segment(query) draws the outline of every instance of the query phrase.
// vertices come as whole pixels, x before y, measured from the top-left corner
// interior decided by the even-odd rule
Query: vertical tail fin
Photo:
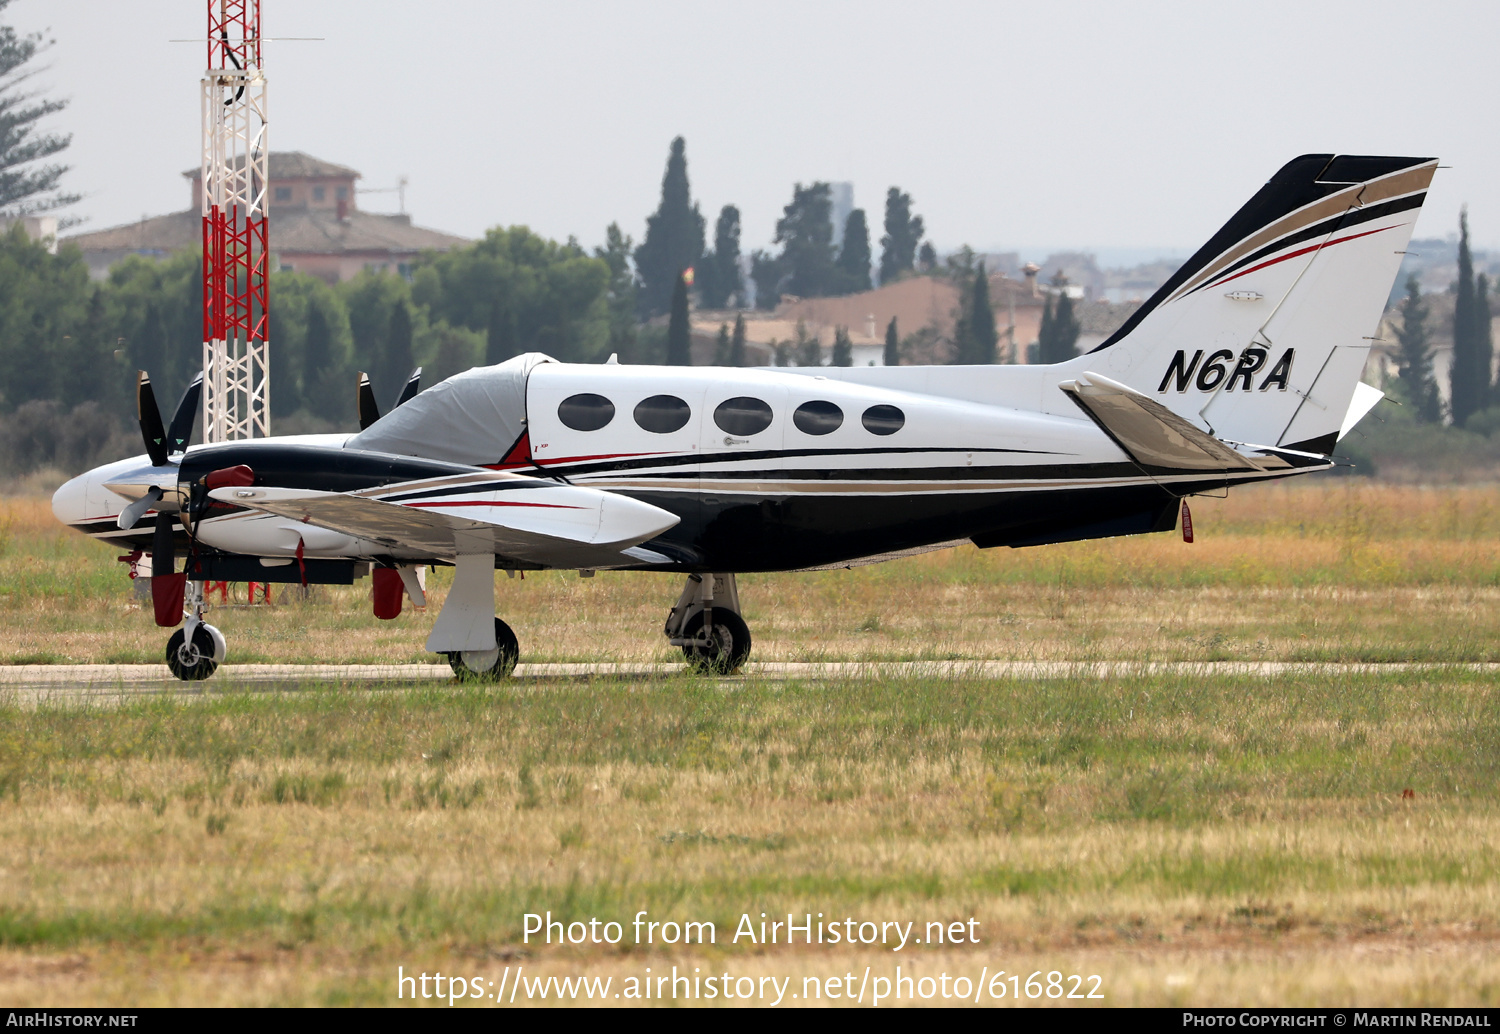
[[[1288,163],[1104,344],[1066,366],[1103,373],[1147,395],[1220,438],[1328,453],[1344,429],[1379,319],[1437,163],[1434,158],[1304,155]]]

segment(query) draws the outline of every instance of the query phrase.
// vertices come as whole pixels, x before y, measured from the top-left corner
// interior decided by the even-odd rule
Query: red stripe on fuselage
[[[435,501],[400,504],[415,508],[466,507],[484,506],[495,507],[507,506],[513,507],[553,508],[570,509],[583,509],[583,507],[561,504],[534,503],[530,502],[488,501]]]

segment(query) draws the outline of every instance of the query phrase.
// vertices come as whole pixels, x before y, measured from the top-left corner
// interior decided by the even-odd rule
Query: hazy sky
[[[906,189],[940,251],[966,243],[982,249],[1197,247],[1286,159],[1311,151],[1439,156],[1452,169],[1440,171],[1416,233],[1439,237],[1455,231],[1460,203],[1467,202],[1477,245],[1500,244],[1500,92],[1494,59],[1500,7],[1492,2],[1250,2],[896,3],[889,0],[522,2],[491,0],[263,0],[264,33],[272,37],[323,37],[323,41],[267,43],[272,149],[299,150],[361,170],[364,187],[389,187],[408,174],[407,208],[418,224],[475,237],[494,224],[526,224],[544,235],[596,245],[612,220],[638,240],[656,203],[670,138],[686,137],[691,185],[710,226],[723,203],[741,207],[745,250],[768,243],[795,181],[850,180],[878,238],[886,187]],[[73,135],[68,186],[87,195],[75,210],[93,230],[188,207],[183,171],[197,164],[203,43],[207,20],[204,0],[15,0],[4,16],[24,30],[48,28],[56,39],[41,86],[72,104],[50,124]],[[361,208],[395,211],[395,194],[362,195]]]

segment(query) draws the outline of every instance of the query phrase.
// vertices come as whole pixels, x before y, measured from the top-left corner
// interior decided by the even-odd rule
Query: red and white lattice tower
[[[261,66],[260,0],[208,0],[208,68],[202,83],[203,152],[202,157],[204,388],[204,440],[208,443],[269,436],[269,359],[267,341],[268,209],[266,81]]]

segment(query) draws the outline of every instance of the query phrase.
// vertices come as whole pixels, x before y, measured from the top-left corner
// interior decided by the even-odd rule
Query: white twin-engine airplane
[[[137,397],[148,454],[99,467],[62,485],[52,500],[57,519],[89,535],[149,554],[157,623],[182,626],[168,642],[167,663],[180,679],[205,679],[225,657],[224,636],[203,621],[205,580],[344,584],[372,573],[375,616],[395,618],[405,596],[425,604],[420,567],[452,564],[455,580],[426,643],[463,677],[502,678],[520,655],[514,632],[495,615],[495,569],[655,570],[687,575],[664,632],[699,668],[726,673],[746,661],[752,638],[741,616],[735,573],[850,567],[958,544],[1013,547],[1173,529],[1183,496],[1331,467],[1333,446],[1382,396],[1360,379],[1386,298],[1435,169],[1435,159],[1317,154],[1291,160],[1114,335],[1089,354],[1052,366],[741,369],[562,364],[535,353],[451,377],[380,416],[363,382],[360,433],[259,439],[186,448],[199,398],[194,385],[166,431],[144,373]]]

